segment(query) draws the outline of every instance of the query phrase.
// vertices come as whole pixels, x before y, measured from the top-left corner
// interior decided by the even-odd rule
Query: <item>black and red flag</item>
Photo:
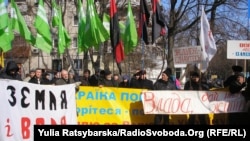
[[[140,39],[144,39],[142,40],[146,43],[144,44],[149,44],[148,35],[147,26],[149,22],[150,14],[148,9],[146,0],[140,0],[140,5],[139,20],[139,25],[138,36]]]
[[[111,44],[113,51],[113,55],[116,61],[120,74],[121,74],[121,68],[120,64],[122,60],[123,61],[125,56],[124,53],[123,43],[122,42],[120,36],[120,31],[118,18],[116,4],[115,0],[110,0],[110,34]]]
[[[153,45],[155,41],[158,37],[163,36],[166,34],[165,23],[164,24],[164,19],[161,8],[159,2],[159,0],[152,0],[152,12],[153,10],[152,17],[152,43]]]

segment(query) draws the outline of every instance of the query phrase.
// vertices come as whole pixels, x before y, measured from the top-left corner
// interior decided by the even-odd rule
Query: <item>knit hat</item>
[[[129,80],[129,76],[127,75],[125,75],[121,78],[123,78],[123,80]]]
[[[238,77],[239,76],[244,77],[244,74],[242,73],[237,73],[236,76]]]
[[[140,73],[140,75],[142,75],[146,74],[146,71],[145,70],[141,70]]]
[[[110,70],[105,70],[105,74],[104,72],[105,76],[112,74]]]
[[[242,72],[243,70],[243,68],[241,66],[235,65],[233,67],[232,65],[232,70],[235,72]]]
[[[191,73],[191,76],[200,77],[199,73],[195,71]]]
[[[169,78],[171,76],[171,72],[167,69],[166,70],[161,73],[163,73],[167,75]]]

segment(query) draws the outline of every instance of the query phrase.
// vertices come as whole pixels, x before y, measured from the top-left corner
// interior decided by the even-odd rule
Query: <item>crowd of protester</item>
[[[197,71],[193,71],[189,73],[189,78],[184,84],[184,88],[181,87],[181,83],[173,74],[171,68],[167,68],[161,73],[161,77],[154,82],[146,77],[148,73],[144,70],[137,69],[132,76],[128,75],[121,75],[114,73],[114,74],[109,70],[105,70],[97,69],[92,75],[89,69],[84,70],[81,77],[75,75],[70,71],[63,69],[59,72],[55,72],[52,76],[47,72],[40,68],[32,69],[26,76],[26,78],[22,79],[19,72],[19,68],[14,61],[9,61],[6,66],[1,70],[0,75],[0,79],[9,79],[23,81],[36,84],[47,85],[59,85],[70,84],[78,82],[80,84],[77,86],[88,86],[111,87],[134,88],[146,89],[151,90],[183,90],[208,91],[214,87],[201,73]],[[246,102],[250,100],[250,78],[246,78],[242,72],[243,70],[241,66],[236,66],[236,65],[232,67],[233,74],[226,79],[219,87],[227,88],[232,95],[236,93],[241,93],[245,98]],[[250,109],[248,109],[248,112],[228,113],[228,124],[244,124],[249,123],[250,119],[249,113]],[[207,114],[194,115],[190,114],[187,123],[190,124],[196,124],[196,118],[198,118],[199,124],[209,124]],[[168,125],[170,117],[166,114],[163,115],[157,114],[154,119],[154,124],[158,125],[163,124]]]

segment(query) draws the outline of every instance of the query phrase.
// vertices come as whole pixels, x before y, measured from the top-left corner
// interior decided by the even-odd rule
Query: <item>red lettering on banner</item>
[[[176,96],[178,97],[165,98],[155,99],[154,93],[150,92],[145,92],[144,95],[144,103],[146,103],[142,105],[146,106],[149,105],[153,108],[150,110],[144,112],[147,114],[152,113],[154,111],[162,111],[166,113],[175,113],[179,112],[186,113],[192,113],[192,111],[190,109],[189,111],[191,100],[190,98],[186,98],[182,100],[179,96],[178,94],[172,93],[175,97]]]
[[[148,105],[152,105],[151,108],[152,106],[152,110],[146,112],[146,113],[150,113],[154,110],[155,106],[154,97],[154,93],[144,92],[144,99],[145,103],[146,103],[148,104],[143,104],[143,106]]]
[[[250,43],[240,43],[240,47],[242,48],[243,47],[250,47]]]
[[[24,139],[28,139],[30,138],[30,134],[31,120],[29,117],[22,117],[21,120],[21,128],[22,138]],[[45,121],[45,119],[41,117],[37,118],[34,120],[36,121],[36,125],[42,125],[46,124]],[[60,121],[61,126],[62,125],[66,125],[66,118],[67,117],[63,116]],[[57,124],[55,119],[51,118],[50,117],[51,122],[50,120],[51,124],[50,122],[51,125],[55,125]]]
[[[202,102],[211,101],[209,102],[213,101],[217,101],[219,97],[218,98],[218,93],[216,92],[212,93],[206,94],[208,93],[206,93],[201,96],[201,100]]]
[[[5,136],[10,137],[14,135],[11,133],[11,128],[9,123],[10,121],[9,117],[7,120],[7,125],[5,126],[7,131],[7,135]]]
[[[31,122],[29,118],[28,117],[24,117],[22,118],[21,119],[21,127],[22,131],[21,129],[22,137],[23,139],[27,139],[30,138],[30,128]]]

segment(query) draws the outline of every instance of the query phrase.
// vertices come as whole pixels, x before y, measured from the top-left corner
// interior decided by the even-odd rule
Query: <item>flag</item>
[[[203,6],[202,8],[201,18],[200,41],[201,47],[203,58],[203,59],[202,63],[200,67],[201,67],[201,72],[205,72],[209,64],[209,63],[216,53],[217,52],[217,48],[215,42],[212,32],[210,29],[210,26],[206,15]]]
[[[56,0],[52,0],[52,26],[55,27],[59,25],[59,18],[58,7],[55,1]]]
[[[120,36],[120,32],[118,18],[116,5],[115,0],[111,0],[110,3],[110,35],[111,45],[113,50],[113,54],[115,59],[117,63],[119,63],[124,60],[124,51],[122,42]]]
[[[28,27],[27,26],[27,25],[22,15],[21,14],[21,13],[16,4],[14,1],[15,0],[11,0],[11,24],[12,28],[10,28],[20,34],[20,36],[24,38],[27,41],[33,45],[35,41],[35,40]]]
[[[103,24],[105,28],[108,33],[108,34],[110,38],[110,16],[106,13],[104,11],[103,16]],[[119,21],[120,37],[121,35],[123,39],[123,37],[125,32],[125,26],[123,22],[124,21]]]
[[[59,13],[59,19],[58,34],[58,54],[63,54],[65,52],[65,48],[68,48],[71,42],[71,39],[63,24],[62,17],[62,15],[61,8],[58,13]]]
[[[12,33],[11,28],[10,19],[7,19],[8,26],[4,30],[0,30],[0,48],[1,48],[3,52],[7,52],[7,51],[11,50],[12,46],[12,41],[14,38],[13,31]]]
[[[88,46],[85,44],[84,43],[84,37],[85,37],[84,33],[86,25],[86,7],[83,7],[82,0],[78,0],[78,8],[77,6],[78,14],[78,40],[77,38],[78,44],[78,53],[82,52],[86,52],[88,50]]]
[[[87,38],[83,38],[83,43],[85,44],[84,46],[90,47],[95,46],[93,47],[98,47],[100,43],[101,43],[109,39],[109,35],[102,23],[98,15],[94,6],[93,0],[87,0],[87,4],[86,19],[86,24],[84,32],[84,36],[89,37]]]
[[[125,31],[124,36],[121,37],[123,37],[124,47],[125,54],[127,54],[131,52],[132,50],[133,52],[134,47],[137,46],[138,40],[138,36],[136,28],[136,26],[132,10],[130,0],[128,3],[128,9],[126,23],[125,27]]]
[[[139,20],[139,27],[138,34],[139,38],[144,39],[142,40],[146,43],[144,44],[149,44],[148,37],[147,24],[148,26],[150,14],[148,9],[147,6],[146,0],[140,0],[140,5]]]
[[[5,4],[4,0],[0,0],[0,20],[1,18],[0,23],[0,30],[4,30],[8,25],[8,17],[7,8]]]
[[[43,51],[47,53],[50,53],[52,48],[52,42],[50,28],[49,26],[47,17],[46,12],[44,8],[44,4],[43,0],[39,0],[38,9],[36,16],[34,25],[37,31],[36,40],[35,46]]]
[[[164,36],[166,33],[165,25],[163,16],[161,12],[161,8],[159,4],[159,0],[152,0],[152,12],[153,10],[152,17],[152,44],[154,44],[156,39],[161,36]]]
[[[61,10],[57,5],[55,1],[56,0],[52,0],[52,10],[53,8],[52,13],[53,13],[52,16],[52,26],[58,26],[58,54],[63,54],[65,51],[65,47],[66,49],[69,45],[71,41],[71,39],[63,24],[62,18],[62,14]]]
[[[105,28],[109,35],[110,37],[110,16],[106,13],[104,11],[103,16],[103,24]]]

